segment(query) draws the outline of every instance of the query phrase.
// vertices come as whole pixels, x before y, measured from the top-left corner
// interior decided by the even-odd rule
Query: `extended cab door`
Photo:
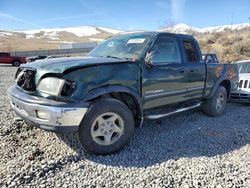
[[[182,54],[181,56],[183,50],[180,48],[181,42],[175,35],[171,34],[158,34],[158,35],[149,51],[148,52],[145,58],[148,63],[149,60],[151,65],[147,64],[142,70],[142,85],[143,109],[149,109],[187,100],[186,96],[187,92],[187,83],[188,79],[187,68],[183,61]]]
[[[196,40],[192,37],[191,37],[186,36],[182,38],[182,45],[183,51],[184,57],[183,55],[184,63],[186,68],[186,72],[187,80],[186,79],[187,95],[184,97],[187,99],[195,99],[202,98],[205,86],[206,72],[206,67],[205,63],[203,63],[201,54],[200,49]]]
[[[194,38],[183,35],[163,34],[159,34],[153,44],[146,57],[146,63],[150,58],[151,66],[145,66],[142,71],[142,82],[143,108],[147,109],[183,102],[193,100],[202,99],[205,83],[206,73],[206,69],[205,65],[202,61],[201,53],[198,44]],[[151,56],[148,59],[147,56]]]

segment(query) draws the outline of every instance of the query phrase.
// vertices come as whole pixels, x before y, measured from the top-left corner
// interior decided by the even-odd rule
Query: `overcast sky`
[[[203,27],[221,25],[235,23],[245,23],[250,22],[250,0],[140,0],[66,0],[0,0],[0,28],[5,29],[17,30],[47,28],[78,26],[86,25],[101,26],[124,30],[138,29],[155,30],[161,27],[179,23],[185,23],[193,26],[202,28]]]

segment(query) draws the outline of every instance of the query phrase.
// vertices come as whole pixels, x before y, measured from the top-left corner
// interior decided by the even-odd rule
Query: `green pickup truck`
[[[61,132],[78,132],[80,142],[88,152],[96,154],[108,154],[118,151],[130,140],[135,128],[141,125],[144,119],[158,119],[193,108],[202,107],[207,115],[214,116],[222,115],[231,91],[237,89],[238,75],[236,66],[227,64],[207,64],[202,61],[202,55],[198,43],[192,36],[161,32],[139,32],[120,35],[107,39],[91,51],[87,57],[77,57],[50,59],[24,65],[17,69],[15,86],[8,89],[8,94],[13,108],[16,114],[32,125],[48,131]]]

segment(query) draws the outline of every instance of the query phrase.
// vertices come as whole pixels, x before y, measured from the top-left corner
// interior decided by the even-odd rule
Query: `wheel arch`
[[[143,114],[141,98],[139,94],[135,91],[132,89],[125,86],[108,86],[104,87],[98,88],[88,93],[84,98],[86,102],[91,102],[96,100],[100,98],[106,98],[104,97],[114,98],[124,103],[132,112],[134,116],[136,126],[137,126],[141,125],[143,118]]]
[[[228,100],[230,95],[231,89],[231,84],[230,80],[226,79],[223,79],[219,80],[215,83],[213,88],[211,92],[207,98],[208,99],[212,98],[217,90],[219,86],[224,86],[226,88],[227,94],[227,96]]]
[[[229,99],[231,88],[231,84],[230,80],[226,80],[222,81],[219,85],[220,86],[224,86],[227,92],[227,99]]]

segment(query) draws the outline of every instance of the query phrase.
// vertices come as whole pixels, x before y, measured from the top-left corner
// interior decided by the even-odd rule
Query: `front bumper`
[[[250,91],[249,89],[245,90],[247,89],[237,89],[237,90],[232,92],[230,95],[230,101],[233,102],[241,102],[250,103]]]
[[[33,96],[25,93],[21,91],[16,87],[10,87],[7,92],[10,99],[10,102],[12,107],[18,116],[19,116],[23,119],[28,123],[34,126],[48,131],[57,132],[76,132],[88,108],[88,104],[84,103],[83,104],[79,103],[71,103],[59,102],[40,97]]]

